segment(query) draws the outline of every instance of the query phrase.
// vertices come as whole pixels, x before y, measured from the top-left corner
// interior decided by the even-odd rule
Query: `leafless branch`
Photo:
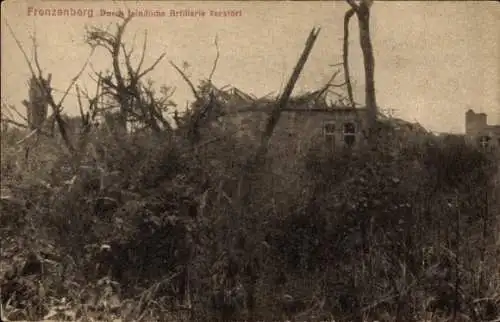
[[[328,90],[328,92],[340,98],[344,98],[345,96],[342,94],[332,90]]]
[[[330,78],[327,84],[332,85],[334,85],[336,87],[343,86],[341,85],[336,85],[332,84],[332,83],[338,75],[341,72],[337,70],[337,71],[334,72]]]
[[[117,29],[115,34],[112,34],[106,30],[104,30],[97,28],[93,28],[87,31],[87,43],[94,47],[102,47],[108,50],[112,59],[113,72],[101,77],[102,83],[106,87],[104,91],[113,96],[118,102],[120,107],[121,115],[120,124],[121,122],[122,129],[126,129],[126,126],[129,100],[128,87],[122,73],[120,66],[120,51],[123,47],[122,43],[122,39],[126,26],[131,20],[133,16],[131,15],[127,17],[122,17],[123,21],[117,24]],[[125,57],[128,62],[127,67],[130,67],[129,53],[125,52]],[[113,82],[113,75],[116,80],[116,83]],[[113,89],[111,91],[107,89]]]
[[[131,58],[132,52],[132,50],[131,49],[128,53],[127,51],[124,44],[122,44],[122,49],[124,53],[125,60],[125,64],[129,75],[131,79],[136,79],[136,74],[132,68]]]
[[[33,45],[33,52],[35,64],[37,68],[38,72],[38,77],[40,77],[42,76],[42,72],[39,61],[38,56],[38,45],[36,39],[36,30],[33,35],[31,37]]]
[[[111,49],[109,51],[111,55],[113,70],[104,75],[98,75],[95,71],[98,81],[103,85],[98,96],[100,99],[104,96],[110,97],[117,102],[120,109],[120,123],[124,128],[128,121],[141,122],[145,123],[156,132],[161,130],[158,122],[160,122],[167,128],[169,124],[162,115],[162,111],[166,109],[169,104],[168,97],[157,98],[154,90],[148,86],[144,86],[143,77],[157,67],[166,54],[162,53],[149,68],[142,70],[147,48],[147,32],[145,36],[140,59],[137,66],[133,66],[132,59],[133,49],[128,48],[122,41],[122,37],[126,26],[131,17],[126,17],[124,21],[117,25],[117,30],[114,34],[95,28],[87,33],[88,42],[97,46],[105,46]],[[120,59],[123,52],[125,67]]]
[[[29,59],[25,51],[17,37],[11,27],[7,20],[6,23],[6,24],[19,49],[20,49],[25,59],[25,60],[28,64],[28,66],[32,75],[35,77],[36,77],[36,75],[31,64]]]
[[[332,83],[338,75],[341,72],[337,70],[332,75],[329,80],[321,90],[317,94],[315,99],[317,100],[332,87],[341,87],[345,85],[345,83],[341,84],[332,84]]]
[[[354,11],[356,11],[360,8],[359,7],[354,0],[346,0],[346,1],[351,7]]]
[[[92,47],[91,51],[84,64],[78,73],[72,78],[70,83],[66,90],[65,91],[62,97],[57,105],[60,108],[64,100],[68,94],[70,90],[76,82],[79,79],[83,72],[86,68],[89,63],[91,58],[93,55],[95,51],[95,47]]]
[[[145,75],[154,69],[160,61],[164,58],[166,54],[164,53],[162,53],[150,67],[146,69],[137,76],[139,78],[143,77]]]
[[[181,69],[177,66],[171,60],[170,63],[179,73],[187,83],[190,87],[196,99],[201,101],[201,98],[195,88],[193,84]]]
[[[114,36],[107,31],[102,30],[96,27],[92,27],[87,29],[86,36],[86,42],[92,47],[101,47],[107,50],[111,54],[113,54],[113,46]]]
[[[9,106],[9,108],[13,111],[20,117],[25,121],[28,122],[28,121],[27,117],[26,117],[20,113],[17,109],[12,106]],[[25,105],[29,103],[25,100],[22,101],[23,105]],[[29,125],[31,125],[30,123]]]
[[[0,116],[2,120],[6,117],[11,119],[14,118],[12,113],[11,111],[12,107],[8,107],[8,105],[2,102],[2,107],[0,109]]]
[[[116,35],[113,40],[112,45],[113,66],[116,78],[119,85],[120,86],[124,84],[124,82],[119,65],[119,58],[120,47],[122,40],[123,34],[127,25],[131,20],[133,16],[131,15],[126,17],[122,23],[117,26],[117,31]]]
[[[148,37],[147,30],[145,30],[144,35],[144,39],[143,46],[140,59],[136,70],[134,74],[138,75],[142,67],[144,60],[145,55],[147,48],[147,41]]]
[[[28,125],[17,122],[8,118],[5,118],[4,121],[10,124],[24,128],[28,129],[29,127]]]
[[[29,68],[33,78],[36,80],[37,84],[41,89],[45,91],[45,94],[49,104],[52,107],[55,119],[57,121],[61,135],[65,143],[67,148],[72,152],[74,152],[74,148],[69,139],[67,135],[66,131],[64,127],[64,122],[60,115],[60,105],[55,104],[52,94],[50,93],[50,89],[45,86],[42,81],[41,77],[37,77],[23,47],[15,35],[9,23],[6,21],[8,27],[11,34],[15,40],[18,47],[23,54],[26,62]],[[49,79],[51,77],[49,73]]]
[[[208,80],[210,83],[215,72],[217,64],[219,59],[220,53],[218,43],[218,36],[216,35],[214,40],[214,44],[216,48],[216,57],[214,61],[212,69],[208,79]]]

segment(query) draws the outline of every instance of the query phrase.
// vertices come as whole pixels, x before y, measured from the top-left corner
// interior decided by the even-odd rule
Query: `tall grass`
[[[264,320],[300,319],[348,321],[375,320],[413,321],[465,317],[474,321],[495,320],[499,315],[500,259],[497,244],[498,206],[498,159],[469,145],[458,137],[442,138],[424,134],[406,144],[385,138],[378,151],[305,152],[291,173],[274,174],[269,162],[257,171],[250,202],[242,202],[239,194],[245,161],[253,154],[253,144],[220,130],[214,143],[193,149],[182,136],[143,134],[116,135],[96,131],[77,167],[55,141],[45,138],[20,144],[21,132],[10,130],[2,134],[1,176],[2,262],[11,267],[2,280],[2,299],[7,315],[38,319],[62,307],[57,316],[70,315],[74,317],[119,316],[125,319],[214,319],[237,320],[252,318]],[[29,254],[35,254],[43,269],[34,275],[21,274]]]

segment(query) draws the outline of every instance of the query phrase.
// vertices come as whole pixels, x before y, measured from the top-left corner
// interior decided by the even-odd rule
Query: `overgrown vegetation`
[[[284,176],[275,181],[270,162],[274,155],[261,150],[259,143],[234,136],[231,127],[220,127],[218,114],[224,102],[210,91],[211,77],[196,88],[186,77],[197,99],[184,115],[174,114],[175,125],[171,126],[164,112],[173,106],[168,88],[158,94],[142,78],[147,74],[131,66],[130,53],[120,50],[124,21],[115,35],[98,29],[88,31],[89,39],[111,50],[114,71],[110,75],[96,74],[96,96],[78,91],[81,113],[79,130],[71,130],[61,113],[62,104],[51,104],[54,117],[66,131],[62,140],[36,130],[26,139],[26,133],[5,123],[2,127],[0,224],[2,240],[2,306],[5,319],[121,319],[125,321],[258,320],[413,321],[454,319],[458,321],[494,321],[500,317],[500,255],[498,250],[499,158],[469,145],[459,136],[442,137],[400,129],[392,119],[378,121],[379,134],[377,148],[330,153],[321,144],[300,156],[306,162],[296,168],[293,179]],[[133,132],[125,128],[130,121],[137,125]],[[125,68],[120,64],[119,55],[125,55]],[[286,104],[287,96],[276,104]]]

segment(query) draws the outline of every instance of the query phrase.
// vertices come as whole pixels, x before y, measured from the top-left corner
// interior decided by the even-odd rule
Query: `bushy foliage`
[[[2,193],[1,208],[2,232],[9,244],[2,261],[12,260],[19,268],[4,274],[2,299],[32,318],[39,318],[62,306],[80,317],[104,312],[133,320],[141,316],[156,319],[182,315],[187,311],[190,319],[206,319],[209,314],[227,320],[244,318],[250,315],[268,320],[303,316],[314,319],[332,318],[349,321],[363,318],[380,319],[387,315],[406,321],[422,319],[431,312],[442,315],[463,314],[477,321],[494,319],[498,313],[499,259],[495,243],[497,219],[494,209],[499,191],[493,180],[498,170],[498,159],[470,146],[459,137],[440,138],[425,133],[405,145],[393,135],[382,138],[378,150],[347,150],[332,154],[318,147],[303,156],[306,161],[299,177],[275,179],[268,162],[255,172],[249,201],[241,193],[247,161],[253,156],[256,142],[248,142],[207,121],[196,143],[181,126],[176,134],[139,132],[122,135],[96,130],[77,164],[49,139],[41,138],[27,153],[18,142],[20,133],[2,134]],[[42,284],[32,283],[23,272],[30,254],[44,266]],[[39,310],[29,311],[22,302],[34,304]],[[16,262],[14,254],[20,254],[22,261]],[[63,297],[72,301],[61,304]]]

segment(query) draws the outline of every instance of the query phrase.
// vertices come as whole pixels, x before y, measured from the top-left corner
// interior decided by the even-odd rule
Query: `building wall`
[[[268,154],[269,166],[266,178],[274,187],[273,192],[277,195],[288,195],[294,191],[298,193],[303,190],[306,157],[312,149],[323,153],[331,149],[338,151],[345,148],[343,128],[345,123],[353,123],[355,128],[355,144],[349,148],[356,149],[362,148],[365,143],[363,132],[366,125],[366,112],[358,109],[358,116],[354,110],[335,110],[331,111],[319,110],[294,109],[282,111],[280,118],[275,128],[269,144]],[[260,142],[261,136],[269,116],[269,107],[262,111],[255,111],[241,112],[234,115],[222,117],[220,124],[225,128],[225,133],[232,133],[246,143],[253,142],[256,149]],[[325,124],[334,124],[334,130],[331,137],[325,137]]]
[[[319,110],[283,110],[270,142],[270,151],[278,152],[285,155],[296,154],[301,154],[313,147],[324,144],[326,148],[337,150],[348,147],[345,141],[345,136],[350,136],[354,137],[354,143],[350,148],[356,149],[364,145],[365,140],[362,132],[366,126],[366,111],[360,108],[356,113],[353,109]],[[237,130],[235,136],[249,138],[247,139],[258,141],[264,128],[268,118],[268,112],[247,112],[236,115],[230,117],[231,125]],[[354,134],[344,133],[345,127],[349,123],[354,126]],[[325,130],[331,131],[325,134]]]
[[[296,152],[301,153],[311,148],[324,143],[326,148],[336,150],[342,149],[348,147],[356,149],[360,147],[365,143],[362,130],[366,127],[365,117],[365,113],[360,111],[358,115],[352,110],[347,110],[323,111],[305,111],[283,112],[272,139],[271,140],[271,145],[277,148],[281,145],[287,146],[290,145],[295,146]],[[345,127],[348,123],[354,125],[354,143],[350,146],[344,140],[346,136],[351,136],[350,132],[344,133]]]
[[[484,113],[476,113],[472,110],[466,111],[465,123],[466,121],[466,134],[471,141],[480,145],[487,140],[487,147],[500,148],[500,125],[489,125],[487,122],[487,115]]]
[[[487,125],[487,115],[484,113],[475,113],[474,111],[470,110],[466,112],[466,133],[469,135],[476,135],[480,133]]]

